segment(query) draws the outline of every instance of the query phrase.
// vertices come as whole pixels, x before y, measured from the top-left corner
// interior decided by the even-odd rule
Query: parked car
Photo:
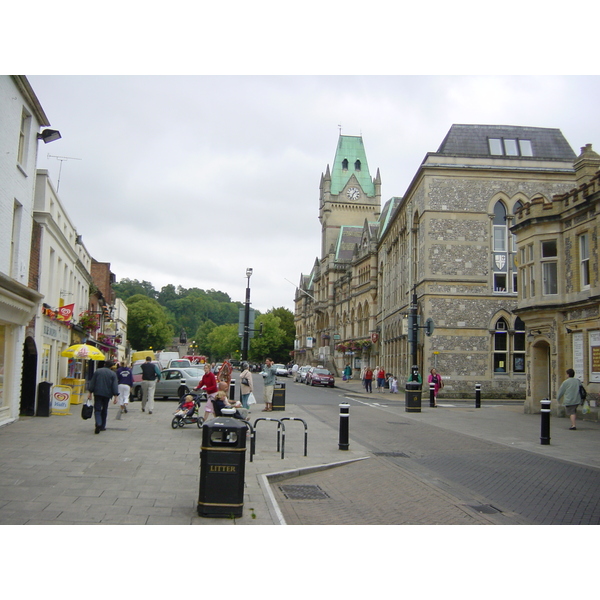
[[[305,383],[312,386],[319,385],[334,387],[335,381],[333,374],[328,370],[323,368],[317,367],[313,367],[309,369],[306,375]]]
[[[284,364],[274,364],[273,367],[275,367],[277,376],[288,377],[288,371]]]
[[[170,360],[168,364],[163,367],[164,368],[184,368],[191,367],[192,365],[191,361],[187,359],[177,358],[178,359],[174,359]]]
[[[311,368],[310,365],[306,365],[299,367],[299,368],[295,375],[295,382],[305,383],[305,378],[308,371]]]
[[[203,372],[196,368],[174,368],[172,369],[166,369],[161,372],[161,379],[156,383],[155,398],[158,399],[180,398],[194,389],[199,383],[203,376]],[[140,380],[134,383],[132,392],[136,400],[142,400],[142,394],[141,373]]]

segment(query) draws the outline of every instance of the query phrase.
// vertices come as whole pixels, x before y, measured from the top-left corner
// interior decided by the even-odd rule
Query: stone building
[[[524,397],[526,388],[525,347],[525,325],[515,313],[519,283],[516,266],[516,245],[509,228],[519,207],[538,198],[546,200],[572,187],[574,181],[573,160],[576,156],[558,129],[488,125],[453,125],[436,152],[427,154],[386,227],[381,228],[378,249],[378,301],[377,328],[380,333],[376,360],[389,371],[404,377],[409,373],[412,360],[406,323],[414,292],[421,325],[430,317],[435,323],[434,335],[427,337],[420,332],[417,350],[417,364],[425,376],[433,366],[446,378],[445,397],[474,395],[475,384],[481,384],[482,397]]]
[[[527,202],[517,211],[511,231],[516,237],[520,288],[518,305],[515,312],[524,323],[527,331],[527,382],[525,408],[526,412],[539,412],[541,398],[552,399],[552,413],[561,415],[564,410],[556,401],[559,386],[566,377],[565,370],[572,367],[588,391],[592,412],[586,418],[598,419],[598,397],[600,390],[600,266],[598,236],[600,229],[600,157],[588,143],[574,163],[576,177],[573,188],[550,199],[536,197]]]
[[[297,357],[298,364],[326,363],[337,371],[350,361],[355,368],[379,366],[403,379],[408,376],[413,359],[408,336],[408,318],[414,293],[421,326],[431,317],[436,329],[430,338],[420,333],[416,349],[417,365],[426,374],[434,366],[446,377],[445,396],[458,397],[473,395],[476,382],[482,385],[482,397],[526,397],[526,333],[524,321],[515,313],[519,284],[514,236],[510,232],[516,209],[537,199],[547,200],[572,188],[575,180],[573,165],[575,154],[558,129],[488,125],[453,125],[437,150],[427,154],[402,198],[393,196],[380,210],[381,180],[378,172],[370,187],[370,176],[361,180],[352,171],[353,160],[341,135],[332,172],[322,176],[319,214],[322,226],[322,253],[309,275],[302,275],[296,295]],[[364,194],[369,204],[359,205]],[[366,155],[357,164],[366,165]]]
[[[322,230],[321,257],[316,259],[309,275],[301,275],[295,301],[296,344],[295,359],[300,364],[323,364],[339,374],[340,368],[348,361],[358,369],[369,353],[370,331],[374,331],[377,293],[376,284],[376,255],[377,233],[381,208],[381,182],[378,170],[375,178],[371,178],[362,137],[340,135],[332,170],[327,164],[326,172],[320,177],[319,218]],[[336,352],[335,348],[343,342],[353,342],[345,352]]]

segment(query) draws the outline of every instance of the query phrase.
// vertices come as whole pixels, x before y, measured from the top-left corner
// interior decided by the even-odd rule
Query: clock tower
[[[370,175],[362,137],[340,135],[332,170],[328,164],[325,174],[321,175],[320,190],[319,219],[322,227],[322,237],[321,258],[329,253],[332,246],[337,242],[341,226],[363,226],[365,222],[377,221],[381,210],[381,184],[379,170],[373,180]]]

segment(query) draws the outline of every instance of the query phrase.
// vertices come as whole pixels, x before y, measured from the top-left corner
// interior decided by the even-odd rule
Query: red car
[[[333,388],[335,384],[334,376],[329,370],[319,367],[313,367],[306,373],[305,383],[312,386],[317,385],[328,386]]]

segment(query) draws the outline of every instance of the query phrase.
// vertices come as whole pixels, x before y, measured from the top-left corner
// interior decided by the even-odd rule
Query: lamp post
[[[250,278],[253,272],[253,268],[247,268],[246,270],[247,284],[245,301],[244,322],[243,336],[242,353],[242,361],[248,361],[249,339],[249,331],[250,309]]]

